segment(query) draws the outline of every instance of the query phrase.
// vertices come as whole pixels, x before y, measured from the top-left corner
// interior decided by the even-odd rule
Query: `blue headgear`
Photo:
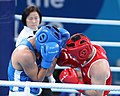
[[[39,53],[41,53],[41,50],[40,52],[41,49],[41,45],[42,47],[45,43],[50,42],[55,42],[59,45],[62,41],[61,40],[61,35],[59,31],[56,27],[47,25],[48,26],[42,26],[36,33],[35,38],[36,36],[35,42],[36,48]]]

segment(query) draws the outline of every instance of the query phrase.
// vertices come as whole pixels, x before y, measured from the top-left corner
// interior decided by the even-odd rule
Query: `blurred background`
[[[114,20],[120,20],[120,0],[0,0],[0,39],[1,43],[0,50],[0,80],[7,80],[7,69],[9,60],[12,52],[15,47],[15,39],[19,34],[23,27],[21,20],[18,20],[14,18],[14,14],[21,15],[23,11],[28,5],[33,5],[31,4],[37,5],[40,9],[43,16],[44,17],[51,17],[76,18],[91,19],[95,19]],[[42,22],[42,24],[40,25],[52,24],[57,26],[66,28],[71,34],[71,35],[75,33],[81,32],[88,36],[92,41],[97,41],[116,42],[120,42],[120,26],[118,25],[105,25],[85,24],[75,24],[71,23],[51,22]],[[108,47],[102,46],[105,48],[110,64],[110,66],[116,67],[120,66],[120,47]],[[120,78],[119,73],[115,72],[113,72],[113,84],[115,84],[120,85]],[[8,92],[8,87],[0,87],[0,96],[7,96]],[[55,70],[54,75],[55,79],[56,77],[57,82],[59,82],[59,80],[57,80],[59,74],[59,70]]]

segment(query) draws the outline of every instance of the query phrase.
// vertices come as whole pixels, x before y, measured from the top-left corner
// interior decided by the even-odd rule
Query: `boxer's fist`
[[[65,83],[78,84],[84,84],[84,82],[80,81],[78,77],[77,72],[72,68],[68,68],[64,70],[63,70],[60,74],[59,78],[61,82]],[[85,91],[83,90],[77,90],[81,93],[83,93]]]
[[[64,70],[60,73],[60,74],[59,78],[61,82],[66,83],[78,84],[79,82],[80,81],[76,72],[73,68],[68,68]]]
[[[52,62],[59,51],[59,45],[55,42],[47,42],[49,43],[45,43],[44,46],[41,46],[41,51],[42,59],[41,66],[44,68],[49,68],[51,66]]]
[[[70,55],[67,51],[67,49],[63,48],[59,58],[58,57],[57,64],[60,66],[67,66],[71,67],[76,68],[80,65],[78,61]]]

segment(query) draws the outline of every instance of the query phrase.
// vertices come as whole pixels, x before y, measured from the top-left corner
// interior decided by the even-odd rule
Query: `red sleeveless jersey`
[[[82,66],[80,68],[83,76],[83,80],[85,84],[91,84],[91,79],[89,75],[89,71],[92,65],[96,63],[93,63],[99,60],[103,59],[107,61],[109,64],[108,59],[109,58],[107,58],[105,50],[99,45],[97,45],[93,44],[93,46],[95,50],[95,54],[94,55],[88,62],[83,62],[85,63],[80,65]],[[110,74],[107,80],[106,81],[106,85],[111,85],[112,81],[112,75],[110,70]],[[105,91],[104,94],[104,96],[106,96],[109,92],[110,91]]]

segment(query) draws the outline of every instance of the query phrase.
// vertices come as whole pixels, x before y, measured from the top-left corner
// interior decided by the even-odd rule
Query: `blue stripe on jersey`
[[[24,71],[20,71],[16,70],[13,68],[11,60],[10,60],[8,68],[8,80],[11,81],[18,81],[22,82],[20,81],[24,82],[28,81],[32,82],[32,80],[26,75]],[[26,39],[27,40],[22,41],[20,45],[25,45],[29,47],[29,49],[33,51],[34,53],[34,49],[30,42]],[[10,90],[13,91],[24,91],[24,88],[22,87],[16,87],[10,86]],[[40,89],[39,91],[39,88],[30,88],[30,92],[31,94],[35,94],[35,95],[39,93]],[[40,62],[42,61],[37,60]]]

